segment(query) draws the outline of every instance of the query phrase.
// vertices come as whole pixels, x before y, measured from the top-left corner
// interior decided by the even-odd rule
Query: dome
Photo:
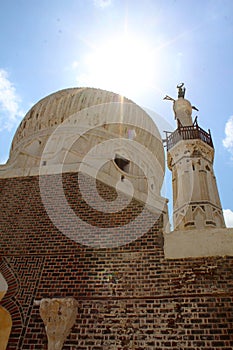
[[[6,165],[0,166],[0,177],[25,176],[30,176],[52,174],[57,174],[65,172],[82,172],[111,186],[115,187],[121,184],[131,183],[140,200],[145,201],[149,190],[154,197],[160,196],[160,192],[163,182],[165,165],[163,144],[157,127],[148,114],[140,107],[130,100],[116,93],[94,88],[71,88],[56,92],[42,99],[31,108],[20,124],[14,136],[10,153],[10,157]],[[124,191],[128,191],[129,186],[124,185]]]
[[[16,132],[12,142],[10,154],[12,155],[17,150],[22,147],[26,140],[36,136],[46,130],[50,130],[60,124],[71,115],[81,110],[94,105],[110,103],[111,102],[120,102],[122,98],[120,95],[100,89],[88,88],[68,88],[51,94],[41,100],[32,107],[21,122]],[[125,98],[124,98],[125,102],[132,102]]]

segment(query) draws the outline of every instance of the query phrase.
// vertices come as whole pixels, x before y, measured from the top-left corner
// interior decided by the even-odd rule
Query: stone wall
[[[136,350],[173,349],[177,350],[220,349],[231,350],[233,345],[233,257],[212,257],[185,259],[165,259],[163,245],[163,219],[162,215],[144,235],[129,243],[113,248],[106,248],[85,246],[73,241],[59,231],[50,220],[41,200],[38,177],[0,179],[1,202],[0,207],[1,212],[0,223],[0,270],[8,284],[8,291],[1,303],[11,314],[13,324],[8,349],[47,349],[47,338],[44,325],[39,312],[39,306],[34,302],[46,298],[59,298],[74,297],[78,304],[77,319],[64,345],[64,350]],[[107,228],[114,226],[122,227],[134,219],[143,209],[142,204],[132,201],[127,208],[116,214],[104,214],[89,208],[80,194],[77,182],[77,173],[63,175],[63,182],[67,200],[77,215],[90,224],[94,230],[99,226]],[[116,194],[112,189],[98,182],[98,191],[108,199],[115,198]],[[57,175],[43,178],[49,186],[57,181]],[[142,231],[145,224],[142,219],[138,224],[138,230]],[[90,179],[82,178],[87,185]],[[59,199],[53,206],[59,206]],[[126,236],[130,233],[125,229]]]

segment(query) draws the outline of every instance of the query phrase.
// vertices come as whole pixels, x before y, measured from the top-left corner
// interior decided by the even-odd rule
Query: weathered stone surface
[[[48,339],[48,350],[61,350],[65,341],[71,330],[71,329],[75,322],[77,313],[77,303],[75,299],[71,298],[63,298],[61,299],[57,298],[52,299],[42,299],[40,303],[40,314],[45,326]]]
[[[178,98],[175,102],[174,100],[173,108],[175,115],[176,120],[177,118],[181,122],[183,126],[187,126],[192,125],[192,108],[191,103],[187,100],[181,97],[182,98]]]
[[[175,231],[168,233],[164,233],[164,249],[165,257],[169,259],[178,259],[191,257],[224,256],[233,256],[233,228],[226,228],[218,229],[213,229],[191,230],[188,231],[184,230],[183,231]]]

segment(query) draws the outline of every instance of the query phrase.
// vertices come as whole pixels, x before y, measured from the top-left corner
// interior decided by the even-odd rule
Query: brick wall
[[[129,350],[176,349],[174,350],[219,349],[233,349],[233,258],[228,257],[170,260],[164,259],[162,230],[163,219],[162,215],[145,234],[130,243],[113,248],[94,248],[82,245],[72,240],[58,230],[51,221],[41,200],[38,177],[0,179],[1,202],[0,235],[0,270],[8,283],[9,289],[1,304],[12,314],[13,324],[8,349],[47,349],[47,340],[44,326],[39,314],[39,307],[34,305],[34,301],[46,297],[50,298],[72,296],[78,300],[78,313],[76,323],[64,346],[64,350]],[[79,190],[76,173],[63,175],[63,184],[67,200],[73,211],[95,231],[100,227],[126,227],[125,236],[135,232],[128,232],[126,225],[138,216],[143,210],[143,205],[133,200],[126,208],[115,214],[98,212],[87,205]],[[98,181],[97,188],[107,201],[116,197],[116,192]],[[43,177],[45,186],[56,193],[58,181],[57,174]],[[142,231],[146,219],[145,215],[136,228]],[[78,235],[82,236],[82,227],[71,227]],[[82,177],[87,189],[90,178]],[[125,237],[121,234],[118,242],[123,243]],[[59,193],[54,206],[59,207]],[[72,226],[68,218],[66,223]]]

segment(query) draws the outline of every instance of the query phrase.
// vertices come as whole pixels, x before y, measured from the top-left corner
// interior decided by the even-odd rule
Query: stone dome
[[[148,114],[140,107],[130,100],[116,93],[94,88],[68,88],[54,93],[42,99],[31,108],[18,127],[13,140],[8,162],[0,168],[0,177],[29,176],[67,172],[83,172],[108,184],[115,187],[121,179],[129,180],[140,194],[138,198],[144,200],[144,195],[147,196],[148,188],[154,196],[159,196],[164,177],[165,160],[163,144],[157,127]]]
[[[23,145],[26,141],[32,137],[35,138],[36,134],[46,130],[50,130],[60,124],[71,115],[81,110],[88,108],[93,105],[104,104],[112,102],[120,102],[123,97],[115,93],[99,89],[89,88],[68,88],[51,94],[37,102],[29,111],[21,122],[16,132],[12,142],[10,154],[11,155]],[[124,98],[124,102],[133,102],[125,98]]]
[[[42,99],[31,108],[20,124],[13,139],[9,159],[5,165],[0,166],[0,178],[32,176],[52,174],[61,174],[67,172],[83,173],[106,184],[147,204],[153,208],[164,208],[164,201],[160,193],[164,178],[165,160],[163,143],[157,127],[149,115],[140,107],[130,100],[116,93],[94,88],[68,88],[54,93]]]

